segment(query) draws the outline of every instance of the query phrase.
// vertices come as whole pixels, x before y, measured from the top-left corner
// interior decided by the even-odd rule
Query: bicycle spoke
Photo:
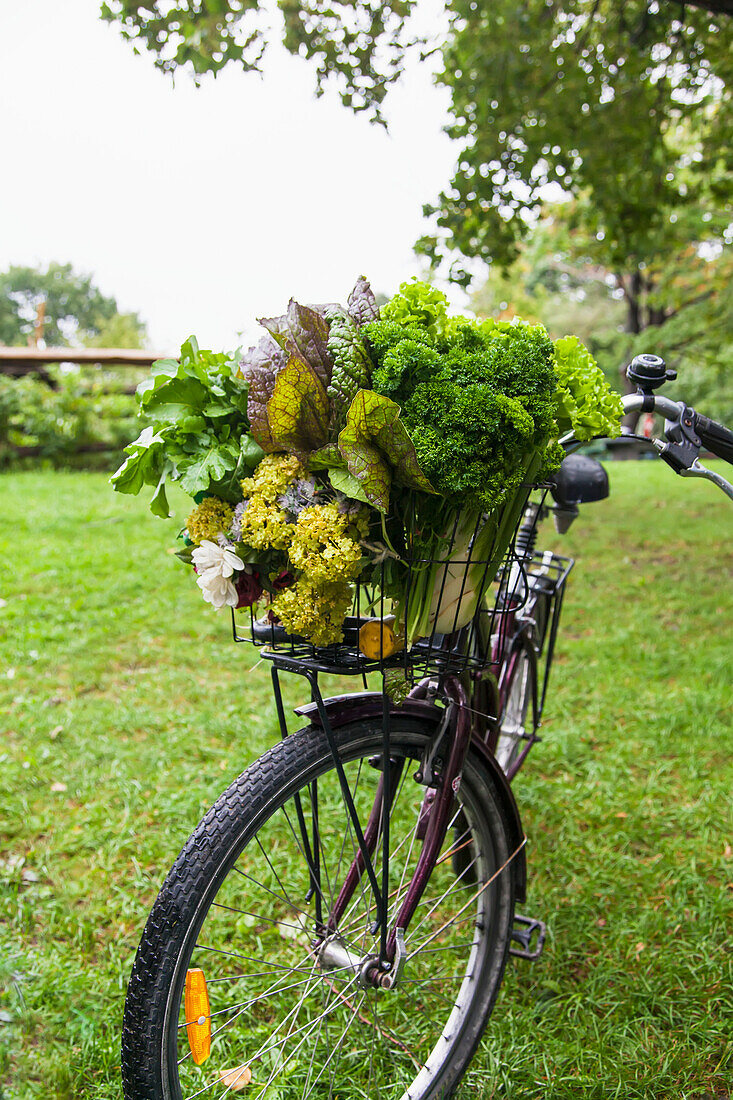
[[[276,983],[267,990],[257,996],[246,1001],[237,1003],[211,1013],[207,1016],[200,1016],[194,1020],[182,1022],[178,1026],[179,1030],[202,1020],[211,1019],[228,1011],[239,1008],[247,1008],[270,996],[288,991],[302,986],[312,980],[311,976],[298,982],[283,986]],[[340,971],[352,970],[351,966],[329,970],[329,976]]]
[[[289,816],[285,807],[282,807],[282,812],[287,822],[293,837],[300,852],[307,864],[308,858],[301,843],[298,838]],[[327,883],[329,889],[330,901],[330,906],[323,892],[322,885],[318,882],[314,876],[312,880],[313,884],[313,888],[317,891],[329,912],[329,914],[333,906],[333,895],[330,887],[330,883]],[[321,854],[323,857],[323,849],[319,842]]]
[[[393,989],[370,984],[370,959],[378,962],[379,938],[373,930],[379,910],[371,875],[353,873],[362,862],[362,848],[352,816],[344,804],[342,780],[329,770],[316,776],[305,773],[299,788],[292,787],[229,867],[195,943],[189,968],[207,963],[210,1006],[204,1017],[213,1027],[209,1040],[219,1063],[232,1068],[203,1076],[187,1046],[187,1030],[202,1020],[182,1013],[182,997],[173,1026],[177,1029],[181,1095],[188,1098],[228,1097],[243,1090],[254,1100],[285,1097],[301,1100],[383,1100],[420,1099],[455,1047],[471,1011],[486,955],[481,953],[482,928],[493,928],[488,890],[495,871],[491,836],[475,826],[481,818],[480,804],[460,796],[450,814],[444,844],[429,872],[432,889],[421,897],[408,932],[407,968]],[[396,746],[392,798],[385,802],[383,772],[367,767],[367,759],[385,754],[381,745],[342,763],[353,812],[372,849],[371,872],[383,888],[389,931],[408,894],[421,853],[420,818],[427,788],[412,782],[411,756]],[[348,877],[354,886],[334,933],[331,918]],[[308,845],[294,811],[296,795],[301,798]],[[384,818],[389,811],[389,851],[385,852]],[[391,883],[385,883],[384,866],[388,860]]]
[[[338,1005],[337,999],[333,998],[330,1004],[322,1014],[314,1020],[291,1032],[288,1037],[291,1038],[309,1029],[312,1031],[320,1019],[332,1013]],[[277,1044],[272,1044],[269,1046],[265,1045],[248,1061],[247,1066],[249,1066],[264,1054],[270,1052]],[[298,1003],[284,1019],[275,1031],[280,1029],[288,1018],[293,1013],[298,1013],[304,1001],[307,994],[304,994]],[[347,989],[356,982],[356,975],[346,987]]]
[[[306,990],[300,999],[281,1021],[265,1042],[246,1062],[237,1067],[241,1071],[239,1076],[256,1061],[280,1044],[271,1042],[272,1038],[281,1030],[291,1016],[296,1018],[310,991]],[[320,1017],[317,1017],[315,1021],[311,1021],[289,1034],[290,1038],[301,1033],[309,1028],[315,1027]],[[211,1084],[191,1095],[187,1100],[191,1100],[219,1082],[214,1080]],[[225,1096],[233,1086],[234,1082],[220,1095]],[[314,975],[314,985],[320,981],[320,975]],[[334,1011],[332,1001],[332,1006],[327,1008],[326,1012]],[[353,978],[350,986],[357,978]]]
[[[273,891],[247,873],[243,871],[235,865],[231,869],[250,881],[267,893],[276,898],[293,910],[304,916],[310,920],[313,920],[313,915]]]
[[[312,1093],[313,1089],[322,1076],[325,1069],[331,1062],[343,1041],[358,1010],[366,995],[364,994],[359,1004],[354,1010],[351,1017],[343,1031],[341,1036],[326,1060],[326,1062],[315,1079],[309,1091],[303,1099],[306,1100]]]
[[[237,1019],[238,1019],[246,1009],[242,1008],[211,1033],[212,1040],[229,1026]],[[184,1057],[179,1060],[179,1065],[186,1061],[192,1055],[190,1050]],[[306,990],[303,995],[299,1004],[307,996],[308,990]],[[231,1012],[234,1006],[229,1006],[227,1011]],[[313,974],[311,974],[310,982],[313,982]]]
[[[282,894],[292,909],[297,909],[297,907],[289,897],[287,892],[279,876],[276,871],[259,838],[259,836],[255,835],[255,839],[282,892]]]
[[[280,928],[286,928],[294,930],[307,935],[307,929],[302,925],[291,924],[287,922],[268,917],[215,901],[211,904],[214,907],[222,909],[241,915],[251,917],[258,921],[262,921]]]
[[[313,1070],[314,1062],[318,1046],[319,1039],[322,1032],[325,1020],[322,1015],[319,1025],[317,1034],[312,1045],[311,1057],[309,1062],[308,1071],[306,1078],[305,1088],[307,1089]]]
[[[400,895],[403,885],[405,876],[409,863],[419,821],[415,823],[413,839],[407,856],[395,901],[390,910],[390,921],[398,913],[410,884],[408,881],[405,891],[405,895]],[[450,820],[446,828],[446,835],[455,823],[459,816],[461,811],[458,809]],[[442,858],[436,861],[436,867],[443,861]]]
[[[336,881],[340,881],[340,876],[342,863],[345,851],[347,836],[345,831],[342,839],[338,862],[336,867],[334,876]],[[355,803],[356,801],[364,761],[360,758],[356,777],[351,791],[352,795],[352,799]]]
[[[526,844],[526,836],[509,858],[479,889],[458,911],[455,917],[450,921],[446,922],[427,939],[424,944],[431,942],[443,931],[458,922],[458,919],[471,905],[496,879],[506,868]],[[414,952],[408,956],[408,960],[410,957],[418,952]]]
[[[284,970],[293,973],[293,972],[306,973],[306,971],[300,970],[294,967],[285,966],[281,964],[269,962],[264,959],[260,959],[252,956],[248,956],[229,951],[223,949],[215,948],[198,943],[194,946],[198,949],[236,958],[240,960],[255,962],[269,966],[273,969]]]
[[[460,888],[461,881],[468,872],[475,866],[479,858],[477,855],[464,869],[461,873],[439,898],[434,902],[415,927],[409,930],[413,936],[425,923],[440,905],[453,893]],[[431,904],[432,899],[427,900],[423,900],[422,905]]]

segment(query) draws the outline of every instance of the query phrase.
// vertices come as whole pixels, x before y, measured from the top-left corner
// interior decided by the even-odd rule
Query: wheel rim
[[[406,934],[407,964],[398,988],[388,991],[363,987],[353,962],[332,968],[314,948],[317,892],[306,902],[309,879],[294,797],[274,809],[249,839],[220,884],[193,945],[184,950],[167,1014],[170,1096],[180,1098],[223,1096],[240,1090],[256,1100],[337,1096],[413,1100],[434,1095],[466,1029],[475,1026],[477,992],[497,953],[497,883],[482,889],[507,856],[497,845],[467,770],[455,809],[462,833],[451,827],[425,896]],[[317,786],[322,915],[325,921],[357,846],[333,771],[319,775]],[[415,749],[401,744],[393,751],[405,761],[391,818],[391,915],[396,915],[420,849],[416,824],[425,788],[413,781]],[[200,1068],[193,1065],[180,993],[187,968],[197,967],[205,971],[210,999],[212,1055]],[[367,883],[362,882],[339,924],[340,950],[363,962],[380,946],[369,928],[375,912]],[[362,824],[368,814],[379,776],[362,753],[344,765]],[[301,809],[310,826],[314,806],[312,774],[300,782]],[[451,854],[459,844],[467,847],[472,858],[463,862],[460,879],[453,873]],[[381,859],[375,854],[375,870],[380,874]]]

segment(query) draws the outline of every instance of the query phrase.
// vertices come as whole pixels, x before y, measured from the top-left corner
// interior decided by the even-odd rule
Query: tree
[[[452,184],[432,209],[438,230],[422,247],[435,259],[456,249],[464,256],[507,262],[546,199],[549,186],[584,201],[586,228],[597,236],[609,265],[626,271],[658,249],[660,235],[669,235],[669,212],[695,208],[703,199],[718,206],[730,198],[733,60],[726,39],[731,27],[728,16],[713,16],[698,8],[652,0],[492,0],[492,4],[453,0],[452,34],[444,50],[441,81],[451,89],[453,122],[449,131],[462,148]],[[454,277],[466,277],[459,267]]]
[[[466,259],[509,266],[551,194],[571,199],[574,224],[583,238],[583,256],[610,273],[626,305],[626,331],[634,338],[650,324],[672,333],[676,316],[687,322],[694,313],[679,308],[680,281],[692,280],[691,299],[700,318],[723,299],[709,287],[711,250],[727,250],[731,242],[730,208],[733,174],[733,52],[730,48],[732,0],[447,0],[448,33],[440,43],[418,42],[408,32],[408,16],[420,5],[413,0],[386,4],[344,0],[323,8],[307,0],[279,0],[285,47],[315,60],[318,87],[334,78],[346,103],[381,119],[385,91],[397,77],[406,51],[416,47],[442,56],[440,80],[451,92],[449,132],[458,145],[458,164],[451,185],[426,212],[434,227],[417,245],[434,266],[446,264],[448,277],[467,286],[472,277]],[[189,64],[198,72],[218,69],[232,59],[256,68],[265,45],[266,9],[256,0],[185,0],[141,6],[128,0],[109,0],[104,15],[121,22],[125,35],[154,51],[165,69]],[[726,260],[715,266],[714,283]]]
[[[72,456],[93,454],[121,446],[139,430],[130,384],[142,377],[141,373],[118,368],[105,369],[63,366],[34,367],[32,372],[11,366],[0,371],[0,468],[19,460],[40,457],[62,465]],[[142,347],[147,339],[145,327],[136,313],[120,313],[115,299],[102,294],[90,277],[74,272],[70,264],[50,264],[47,269],[15,266],[0,274],[0,344],[21,345],[43,338],[47,345],[87,345],[99,347]]]
[[[343,102],[355,111],[367,110],[372,117],[382,121],[381,105],[389,88],[400,76],[404,54],[413,42],[406,23],[416,0],[333,0],[328,6],[294,0],[277,0],[281,20],[280,37],[289,52],[307,57],[315,64],[318,94],[328,81],[338,84]],[[187,68],[198,79],[203,73],[216,73],[229,64],[237,64],[246,71],[258,71],[269,42],[273,39],[271,7],[254,0],[150,0],[143,5],[134,0],[109,0],[100,7],[104,20],[119,24],[122,33],[138,53],[142,47],[155,55],[155,65],[168,73]]]
[[[40,335],[48,345],[57,345],[94,343],[98,346],[119,346],[140,347],[145,338],[145,326],[135,313],[120,314],[115,298],[104,296],[88,276],[74,272],[71,265],[51,263],[46,270],[15,265],[0,275],[0,344],[20,346]]]
[[[667,395],[699,404],[702,411],[728,423],[733,422],[733,255],[719,243],[709,240],[704,251],[690,246],[644,273],[647,285],[653,288],[640,299],[637,333],[628,332],[626,302],[615,272],[602,266],[594,256],[594,242],[577,226],[573,202],[547,208],[535,227],[519,248],[516,260],[506,269],[493,264],[486,282],[472,297],[472,306],[478,314],[508,317],[519,314],[525,319],[545,322],[554,339],[572,331],[586,343],[613,384],[619,385],[619,374],[634,355],[644,351],[660,354],[679,371],[679,383],[665,387]]]
[[[427,42],[410,30],[410,16],[420,7],[419,0],[334,0],[330,5],[318,5],[309,0],[278,0],[279,36],[288,51],[305,56],[315,63],[318,93],[330,80],[339,86],[344,102],[355,110],[366,110],[381,120],[381,106],[391,84],[400,77],[406,52]],[[433,42],[431,52],[442,51],[447,72],[455,71],[458,83],[471,84],[471,72],[456,71],[454,63],[476,29],[499,32],[496,41],[489,34],[487,60],[502,53],[502,43],[510,44],[511,28],[516,20],[526,28],[535,22],[540,30],[537,39],[543,48],[555,46],[554,24],[562,35],[592,25],[619,39],[626,53],[648,42],[666,49],[667,40],[708,28],[710,21],[733,16],[733,0],[516,0],[447,0],[445,7],[452,24],[447,41]],[[169,72],[187,68],[197,78],[235,63],[247,71],[257,71],[268,46],[278,35],[272,31],[273,7],[258,0],[150,0],[144,5],[135,0],[105,0],[101,5],[102,18],[116,24],[137,53],[143,48],[154,54],[157,67]],[[610,65],[604,75],[604,86],[611,86],[618,75]],[[725,43],[721,41],[717,53],[725,54]]]
[[[457,255],[507,263],[544,203],[550,185],[577,198],[585,195],[588,226],[603,243],[607,264],[629,273],[658,248],[660,234],[669,234],[670,212],[705,202],[720,208],[730,200],[733,159],[733,55],[729,47],[731,0],[455,0],[448,0],[449,35],[432,47],[443,56],[439,80],[450,89],[452,122],[448,130],[461,149],[452,185],[427,212],[435,218],[435,231],[419,245],[433,262]],[[407,27],[416,0],[390,0],[386,3],[342,0],[324,7],[298,0],[278,0],[285,46],[314,60],[319,90],[330,78],[339,83],[345,103],[380,117],[385,91],[398,76],[405,52],[416,44]],[[256,69],[266,46],[270,11],[256,0],[188,0],[140,5],[132,0],[108,0],[102,11],[136,45],[154,51],[159,67],[215,72],[232,61]],[[450,277],[465,283],[470,277],[460,261],[452,263]],[[690,149],[690,126],[697,140]]]
[[[545,209],[537,224],[519,248],[516,259],[507,267],[491,266],[486,280],[471,296],[471,309],[479,315],[507,319],[518,316],[527,321],[544,323],[553,339],[572,333],[578,336],[594,355],[614,386],[618,384],[618,366],[630,349],[629,338],[623,333],[625,313],[624,304],[612,273],[583,253],[569,224],[570,204],[559,204]]]

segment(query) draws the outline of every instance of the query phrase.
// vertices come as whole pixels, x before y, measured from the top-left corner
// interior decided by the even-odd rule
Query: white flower
[[[205,601],[211,603],[217,610],[225,606],[235,607],[238,601],[238,595],[234,584],[230,579],[234,572],[245,568],[245,564],[234,552],[208,540],[203,540],[200,546],[192,552],[192,559],[197,571],[197,583],[201,589]]]
[[[204,600],[210,603],[218,610],[225,606],[235,607],[238,601],[238,594],[235,586],[230,579],[209,574],[197,577],[197,583],[201,589]]]
[[[235,570],[240,570],[244,568],[244,562],[232,551],[222,547],[209,540],[203,540],[200,546],[192,552],[192,560],[200,577],[210,575],[225,578],[231,577]]]

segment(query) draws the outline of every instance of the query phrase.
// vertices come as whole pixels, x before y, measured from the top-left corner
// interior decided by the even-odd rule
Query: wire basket
[[[388,623],[393,606],[385,596],[386,564],[372,568],[369,583],[355,582],[351,613],[343,622],[343,641],[321,647],[288,632],[281,624],[266,617],[257,618],[254,608],[242,609],[239,620],[232,611],[234,642],[248,642],[259,648],[261,655],[285,669],[355,675],[401,668],[409,681],[461,673],[468,669],[483,669],[499,661],[503,634],[509,635],[508,624],[519,616],[530,595],[537,555],[533,554],[536,527],[548,489],[542,487],[538,499],[527,508],[527,490],[520,504],[518,521],[510,530],[509,545],[500,546],[500,539],[485,557],[474,557],[472,552],[485,520],[481,516],[467,542],[467,552],[460,556],[454,554],[460,517],[456,519],[440,559],[405,555],[402,614],[407,618],[411,598],[423,570],[437,567],[433,595],[436,612],[426,633],[409,647],[403,644],[394,652],[385,641],[386,632],[380,630],[377,652],[365,651],[362,630],[370,624]],[[542,582],[549,590],[558,570],[546,570]],[[450,605],[445,607],[450,590]]]

